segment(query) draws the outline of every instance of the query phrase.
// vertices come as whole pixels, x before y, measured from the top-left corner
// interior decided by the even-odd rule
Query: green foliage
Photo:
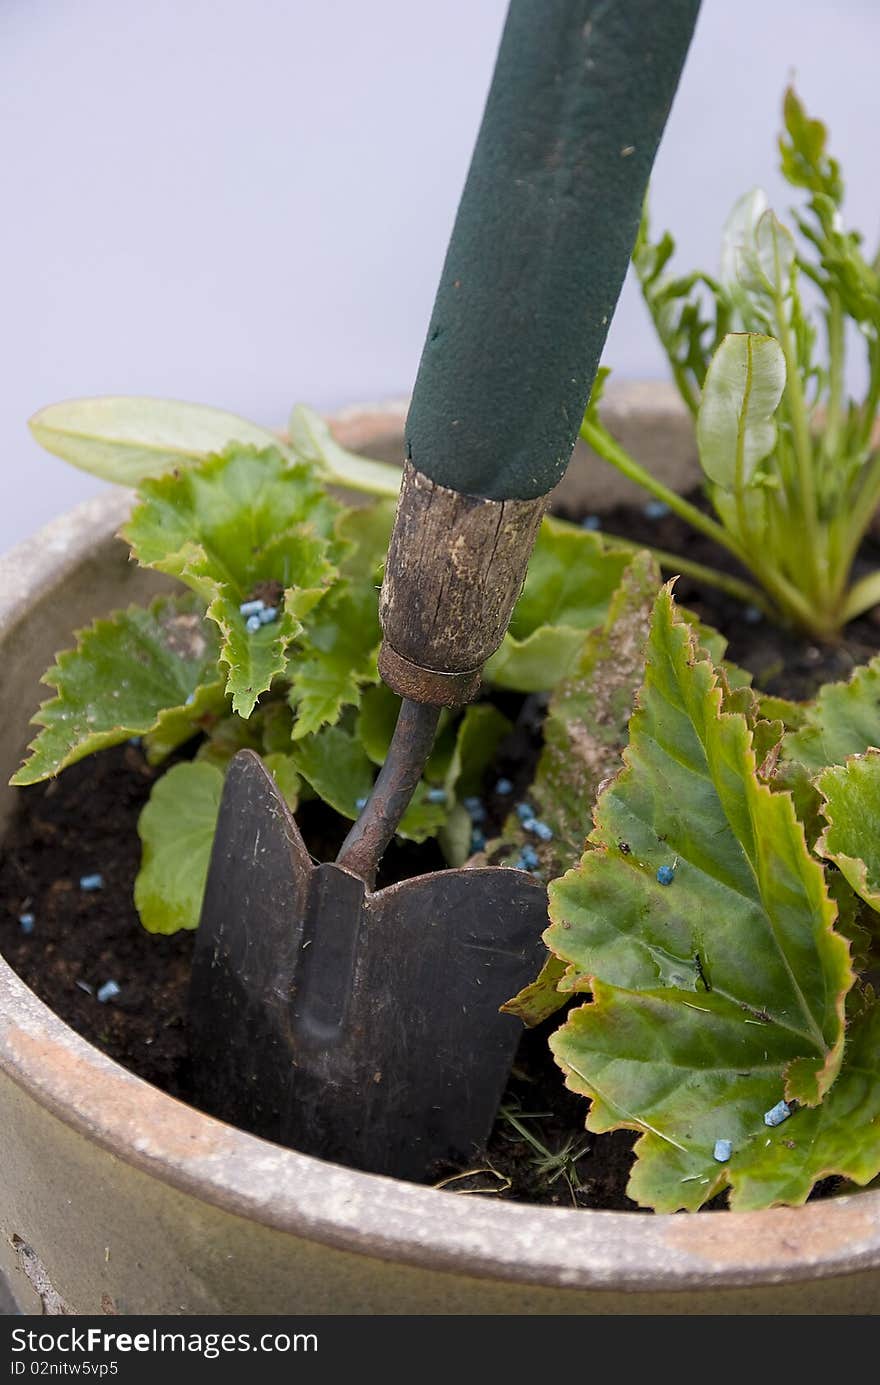
[[[803,766],[812,774],[829,765],[842,765],[850,755],[860,754],[871,747],[880,747],[880,654],[867,664],[856,669],[848,681],[824,685],[814,702],[805,708],[801,725],[784,738],[782,753],[786,760]]]
[[[246,718],[277,675],[284,672],[291,643],[304,629],[302,622],[337,575],[330,538],[337,510],[304,463],[292,464],[278,449],[256,450],[234,447],[198,466],[144,481],[141,487],[142,503],[136,508],[123,532],[139,562],[179,578],[208,603],[206,615],[218,626],[222,637],[220,659],[227,668],[226,690],[237,713]],[[278,607],[278,619],[251,633],[239,608],[243,602],[271,593],[267,604]]]
[[[880,601],[880,571],[851,583],[852,562],[880,500],[880,453],[874,431],[880,393],[880,264],[863,253],[861,235],[845,229],[842,217],[843,185],[838,164],[827,151],[827,132],[789,89],[784,100],[784,133],[780,141],[782,171],[791,186],[806,194],[806,207],[794,213],[795,236],[773,213],[759,188],[739,199],[724,228],[718,278],[699,272],[674,278],[668,267],[675,247],[668,233],[652,243],[645,217],[633,261],[650,312],[680,392],[696,420],[699,453],[716,521],[658,482],[610,436],[591,403],[580,432],[596,452],[728,550],[756,577],[770,613],[820,639],[832,639],[843,624]],[[845,384],[848,324],[866,353],[868,385],[862,401],[847,398]],[[801,291],[805,277],[818,288],[822,307],[812,313]],[[716,583],[733,591],[731,578],[718,574]]]
[[[368,584],[337,583],[316,611],[303,634],[300,656],[290,662],[290,702],[296,713],[292,736],[298,740],[338,721],[344,706],[358,704],[361,688],[378,680],[377,656],[381,635],[378,619],[375,590]]]
[[[828,824],[817,846],[818,851],[836,864],[854,891],[876,911],[880,913],[880,749],[874,748],[848,758],[845,764],[828,766],[818,777],[817,784],[823,798],[823,813]]]
[[[223,772],[207,761],[176,764],[155,783],[149,800],[141,813],[138,828],[142,843],[142,863],[135,885],[135,903],[144,926],[150,932],[168,934],[197,927],[223,786]]]
[[[531,559],[523,591],[515,607],[505,640],[486,665],[485,678],[499,687],[530,692],[550,690],[566,674],[583,641],[584,633],[605,619],[609,603],[631,554],[611,549],[595,534],[547,517],[542,524]]]
[[[61,402],[42,409],[29,421],[34,437],[49,452],[102,479],[122,485],[137,486],[147,478],[202,461],[234,444],[263,448],[278,444],[273,433],[223,410],[196,404],[140,397],[105,397]]]
[[[159,597],[146,609],[132,606],[79,632],[76,649],[62,653],[41,680],[56,689],[56,696],[41,705],[33,720],[43,728],[30,747],[30,758],[11,780],[16,785],[32,784],[51,776],[95,751],[122,743],[136,735],[153,737],[152,759],[157,760],[224,713],[225,699],[217,665],[219,644],[214,626],[204,620],[204,608],[195,597],[185,595],[175,598]]]
[[[760,720],[758,700],[746,688],[731,692],[726,679],[700,651],[697,635],[663,591],[657,601],[648,649],[645,679],[632,720],[624,768],[599,796],[588,850],[577,867],[551,885],[551,925],[545,940],[567,969],[560,983],[569,992],[591,992],[592,1002],[573,1011],[551,1044],[570,1086],[593,1099],[588,1126],[597,1131],[626,1126],[642,1131],[629,1195],[659,1210],[698,1207],[729,1182],[736,1205],[755,1205],[751,1171],[757,1150],[767,1162],[765,1112],[783,1097],[812,1107],[835,1088],[844,1049],[844,1000],[853,983],[847,943],[833,929],[836,911],[819,863],[810,855],[788,794],[772,792],[759,778],[755,744],[762,741],[761,757],[783,729]],[[716,1139],[731,1139],[735,1153],[728,1164],[713,1158]],[[673,871],[670,884],[656,873],[664,866]]]

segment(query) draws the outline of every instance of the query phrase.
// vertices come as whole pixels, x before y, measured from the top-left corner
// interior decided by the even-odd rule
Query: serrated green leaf
[[[625,571],[611,603],[605,625],[587,634],[574,669],[553,693],[544,724],[544,742],[533,781],[525,797],[554,835],[545,842],[526,829],[515,812],[509,815],[492,858],[515,867],[522,848],[528,844],[537,855],[542,876],[551,879],[582,856],[592,824],[593,807],[600,784],[619,769],[635,697],[644,675],[646,646],[653,607],[660,580],[658,567],[648,552],[638,553]],[[565,963],[553,958],[546,963],[539,977],[504,1007],[531,1026],[542,1021],[566,1003],[570,993],[559,985],[568,968]]]
[[[262,448],[279,444],[273,433],[231,413],[208,406],[142,397],[104,397],[66,401],[43,408],[30,421],[31,432],[45,449],[77,467],[103,479],[126,486],[136,486],[146,478],[196,463],[234,443]]]
[[[321,798],[343,816],[353,820],[359,815],[358,800],[370,796],[374,775],[373,767],[358,738],[339,726],[325,727],[321,732],[294,743],[291,755],[295,769],[311,786]]]
[[[176,576],[209,602],[207,616],[217,624],[223,637],[219,658],[227,667],[227,691],[239,716],[248,717],[260,696],[284,670],[290,644],[302,629],[302,622],[337,574],[331,537],[337,511],[304,463],[292,463],[277,449],[257,450],[235,448],[187,470],[143,482],[143,498],[123,532],[140,563]],[[272,592],[268,602],[278,607],[278,619],[251,633],[238,607],[245,601]]]
[[[880,912],[880,749],[870,749],[862,755],[853,755],[842,765],[834,765],[824,770],[815,781],[823,797],[823,812],[827,825],[817,844],[818,853],[834,862],[857,894],[876,911]]]
[[[289,663],[287,672],[291,682],[290,703],[296,715],[292,738],[298,740],[337,722],[344,706],[358,704],[363,686],[378,681],[377,656],[381,635],[378,617],[377,593],[369,583],[339,583],[309,619],[296,653]]]
[[[134,887],[135,904],[144,927],[152,933],[168,934],[197,927],[223,787],[224,773],[213,764],[195,761],[175,765],[155,782],[150,797],[139,818],[138,830],[143,846],[141,866]]]
[[[401,471],[389,464],[365,458],[342,447],[333,437],[329,426],[323,418],[305,405],[294,406],[289,420],[288,437],[290,448],[299,457],[318,469],[328,481],[363,492],[396,499],[400,491]]]
[[[844,999],[853,981],[847,945],[833,930],[835,912],[820,865],[810,855],[790,800],[759,782],[749,724],[742,714],[722,711],[723,687],[712,664],[700,658],[695,634],[676,614],[668,588],[657,599],[649,644],[646,677],[631,724],[624,769],[599,798],[589,850],[578,867],[550,886],[552,925],[544,937],[555,954],[593,987],[594,1002],[575,1011],[551,1043],[572,1087],[595,1099],[588,1124],[597,1131],[623,1124],[647,1132],[637,1145],[639,1160],[631,1185],[634,1194],[656,1208],[697,1207],[733,1175],[734,1165],[718,1165],[712,1157],[715,1139],[731,1139],[736,1147],[761,1133],[764,1112],[783,1096],[814,1105],[837,1076],[843,1050]],[[672,869],[671,884],[657,879],[658,868]]]
[[[867,664],[856,669],[848,681],[824,685],[815,701],[804,709],[802,727],[786,736],[783,745],[783,759],[798,762],[814,773],[828,765],[843,764],[849,756],[880,746],[880,654]]]
[[[213,626],[204,620],[203,607],[196,597],[186,594],[176,598],[159,597],[147,608],[132,606],[78,632],[76,648],[62,653],[41,680],[56,689],[58,695],[42,704],[32,721],[43,728],[30,747],[31,756],[10,782],[17,785],[32,784],[53,775],[95,751],[121,743],[135,735],[155,738],[154,760],[187,739],[224,711],[223,687],[217,676],[218,640]]]
[[[610,605],[604,625],[586,635],[574,666],[552,695],[544,725],[544,742],[533,781],[525,797],[554,835],[545,842],[524,830],[515,812],[510,814],[502,834],[504,858],[511,865],[522,845],[530,844],[538,856],[541,871],[551,879],[582,855],[592,826],[592,811],[600,783],[620,768],[635,696],[644,676],[646,646],[654,602],[660,582],[659,570],[651,555],[644,551],[631,560]]]
[[[608,550],[598,534],[570,527],[547,517],[542,524],[531,559],[522,595],[516,604],[505,640],[485,666],[485,679],[498,686],[524,692],[550,690],[567,673],[583,641],[584,632],[601,623],[630,555],[619,550]]]
[[[739,1210],[758,1209],[779,1204],[794,1206],[804,1203],[818,1180],[835,1174],[863,1187],[880,1173],[880,1006],[874,1004],[854,1016],[847,1031],[846,1046],[840,1074],[820,1107],[798,1109],[782,1126],[764,1130],[749,1148],[735,1155],[730,1165],[737,1189],[732,1204]]]
[[[777,432],[774,416],[785,386],[786,371],[784,355],[778,343],[771,337],[749,333],[727,335],[710,363],[697,420],[697,436],[701,465],[711,481],[726,490],[739,492],[749,484],[758,465],[774,448]]]

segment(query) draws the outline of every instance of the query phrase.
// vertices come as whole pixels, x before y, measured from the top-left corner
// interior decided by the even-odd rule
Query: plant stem
[[[727,549],[745,566],[749,566],[747,555],[734,538],[721,526],[662,483],[630,456],[602,426],[585,419],[580,430],[580,436],[595,452],[624,475],[660,500],[694,528]]]
[[[841,421],[844,396],[845,344],[844,331],[844,320],[839,295],[829,289],[828,294],[829,311],[827,321],[829,361],[829,397],[823,441],[823,451],[826,458],[833,459],[839,451]]]
[[[820,580],[817,564],[819,545],[812,443],[808,415],[790,329],[780,285],[782,276],[778,245],[774,239],[775,276],[774,300],[778,338],[786,363],[786,384],[783,397],[787,405],[791,423],[799,486],[798,507],[804,531],[802,553],[805,559],[804,567],[810,578],[809,586],[815,599],[825,584]]]
[[[760,609],[771,618],[776,618],[778,614],[761,589],[753,584],[717,569],[695,562],[680,555],[628,540],[601,531],[601,537],[610,548],[634,553],[647,549],[665,571],[673,572],[691,577],[724,592],[747,605],[752,605]]]

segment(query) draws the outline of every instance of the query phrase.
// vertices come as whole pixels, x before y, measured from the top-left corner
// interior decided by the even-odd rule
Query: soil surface
[[[193,934],[157,937],[144,931],[133,906],[132,889],[141,851],[135,824],[156,776],[137,745],[128,745],[101,753],[67,770],[59,779],[20,791],[19,807],[0,856],[0,951],[25,982],[73,1028],[117,1061],[173,1095],[189,1100],[186,1003]],[[451,1171],[448,1186],[461,1192],[603,1209],[634,1209],[625,1192],[635,1136],[626,1132],[597,1136],[584,1131],[585,1102],[566,1090],[547,1047],[547,1034],[560,1023],[557,1016],[547,1027],[525,1033],[487,1155],[478,1170]],[[809,698],[824,681],[842,678],[880,648],[878,611],[851,624],[838,645],[820,648],[776,629],[723,594],[682,577],[675,595],[729,637],[729,657],[751,670],[759,687],[782,696]],[[606,530],[719,567],[727,557],[671,515],[651,519],[640,510],[620,509],[605,519]],[[502,707],[516,725],[486,780],[490,786],[500,774],[511,779],[518,794],[528,785],[541,742],[541,699],[507,696]],[[332,859],[349,826],[319,802],[303,806],[297,817],[310,850],[320,859]],[[378,885],[443,867],[437,845],[394,844],[385,857]],[[499,825],[511,798],[495,801],[489,791],[487,832]],[[873,542],[864,554],[867,563],[880,564],[880,544]],[[81,881],[99,873],[101,888],[83,888]],[[103,1000],[101,988],[112,980],[120,990]],[[33,915],[32,932],[21,928],[20,916]]]

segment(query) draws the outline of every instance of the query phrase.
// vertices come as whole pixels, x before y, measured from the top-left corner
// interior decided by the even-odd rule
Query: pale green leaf
[[[853,755],[842,765],[834,765],[824,770],[815,780],[824,800],[822,812],[828,824],[817,844],[818,853],[835,862],[855,892],[875,910],[880,912],[880,749],[870,749],[862,755]]]
[[[215,627],[204,620],[202,605],[189,593],[177,598],[159,597],[147,608],[132,606],[78,632],[76,648],[62,653],[41,680],[56,689],[57,695],[42,705],[32,720],[43,728],[31,746],[31,756],[11,781],[16,785],[32,784],[53,775],[95,751],[121,743],[134,736],[151,736],[151,759],[158,759],[220,715],[226,705],[217,669],[218,643]]]
[[[568,671],[582,643],[584,633],[604,621],[610,600],[631,555],[619,550],[608,550],[599,535],[546,518],[541,527],[529,566],[524,589],[514,609],[509,630],[501,647],[485,665],[485,679],[501,687],[529,693],[554,687]]]
[[[385,561],[396,509],[395,503],[387,500],[377,500],[369,504],[343,509],[336,523],[336,533],[343,546],[339,569],[345,577],[374,583],[377,591],[381,582],[380,570]]]
[[[337,511],[304,463],[291,463],[278,449],[256,450],[236,448],[184,471],[143,482],[143,498],[123,532],[140,562],[176,576],[210,602],[207,613],[223,634],[220,659],[227,667],[227,690],[237,714],[247,717],[274,677],[284,671],[291,642],[302,631],[302,621],[336,576],[332,533]],[[277,619],[251,633],[239,605],[259,596],[278,609]]]
[[[288,433],[289,444],[295,455],[316,467],[326,480],[337,485],[380,496],[398,498],[401,482],[401,470],[389,464],[365,458],[342,447],[333,437],[328,423],[312,409],[301,404],[294,407],[289,420]]]
[[[155,782],[150,797],[139,818],[138,829],[142,844],[142,859],[134,890],[135,904],[145,929],[154,933],[168,934],[197,927],[223,787],[224,773],[214,765],[196,761],[175,765]]]
[[[47,406],[32,417],[29,424],[36,439],[45,449],[70,463],[105,480],[127,486],[137,486],[143,479],[198,462],[234,443],[259,447],[278,446],[278,438],[268,430],[223,410],[203,405],[143,397],[91,397]]]
[[[748,485],[758,465],[774,449],[777,433],[774,417],[785,386],[785,360],[779,344],[771,337],[749,333],[727,335],[710,363],[697,420],[697,436],[701,465],[710,480],[727,490],[738,490]]]
[[[735,298],[743,261],[751,252],[758,224],[768,209],[768,200],[763,188],[754,188],[740,197],[731,210],[722,230],[719,273],[722,285],[731,297]]]
[[[784,760],[797,762],[814,773],[828,765],[843,764],[849,756],[862,753],[871,747],[880,748],[880,654],[867,664],[856,669],[848,681],[825,684],[814,702],[805,709],[801,727],[785,737],[782,751]]]
[[[843,1049],[845,996],[853,981],[847,943],[832,930],[836,911],[818,862],[810,856],[789,797],[771,792],[758,778],[747,717],[723,709],[724,687],[711,663],[701,658],[694,632],[677,615],[667,588],[658,597],[650,638],[645,681],[631,723],[624,769],[598,799],[591,846],[578,867],[550,886],[552,926],[544,938],[582,985],[591,984],[595,1002],[575,1011],[551,1043],[571,1086],[594,1099],[588,1125],[597,1131],[623,1125],[647,1132],[637,1145],[639,1160],[630,1190],[656,1208],[698,1207],[733,1176],[734,1166],[714,1162],[714,1140],[732,1139],[735,1149],[761,1136],[764,1112],[784,1096],[810,1105],[820,1101],[838,1073]],[[673,873],[670,884],[657,877],[661,866]]]

